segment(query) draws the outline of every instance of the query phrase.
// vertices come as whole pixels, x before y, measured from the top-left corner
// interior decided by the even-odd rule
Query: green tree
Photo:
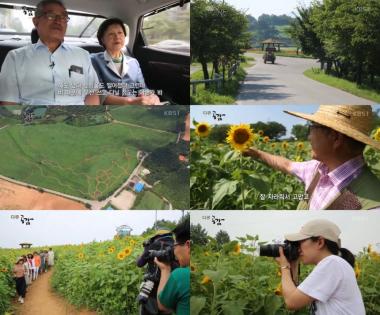
[[[144,236],[148,234],[150,234],[158,230],[166,230],[171,231],[176,227],[177,223],[174,221],[172,221],[163,219],[161,220],[157,220],[155,224],[151,227],[146,229],[142,234]]]
[[[196,225],[192,224],[190,226],[191,239],[193,244],[200,245],[202,246],[207,244],[208,242],[208,235],[205,229],[199,224]]]
[[[265,136],[267,136],[272,139],[278,139],[286,134],[286,127],[279,123],[274,121],[265,123],[260,121],[256,123],[251,125],[256,133],[261,130],[263,131]]]
[[[223,230],[219,230],[215,237],[216,242],[219,248],[220,248],[225,244],[229,242],[230,242],[230,238],[228,233],[227,232]]]
[[[292,135],[299,141],[306,141],[308,137],[308,126],[306,125],[296,124],[298,125],[293,125],[291,132]]]
[[[213,63],[213,71],[220,74],[220,64],[222,67],[222,72],[224,76],[226,68],[230,66],[235,62],[240,59],[243,53],[250,45],[251,34],[248,31],[248,21],[244,13],[240,12],[230,5],[224,2],[219,2],[212,0],[196,0],[192,3],[191,14],[191,53],[193,60],[198,60],[201,64],[205,80],[211,78],[207,66],[208,61]]]

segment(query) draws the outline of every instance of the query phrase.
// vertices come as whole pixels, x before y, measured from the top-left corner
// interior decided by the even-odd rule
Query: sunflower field
[[[258,236],[247,236],[220,246],[212,237],[206,246],[193,246],[191,264],[191,315],[281,315],[290,314],[305,315],[309,314],[308,310],[290,311],[286,309],[283,301],[281,289],[281,273],[277,264],[273,258],[265,257],[259,257],[254,254],[258,246],[264,243],[258,242]],[[380,314],[380,265],[380,255],[372,251],[370,245],[356,256],[355,271],[366,309],[367,315],[375,315]],[[311,271],[314,267],[301,265],[300,281],[302,281]]]
[[[122,238],[116,237],[115,241],[93,242],[88,244],[76,245],[53,246],[56,258],[51,284],[54,290],[72,304],[78,307],[84,307],[95,311],[99,314],[115,315],[128,314],[138,314],[138,306],[136,300],[145,269],[136,267],[136,258],[143,252],[142,237],[127,236]],[[19,256],[40,249],[32,248],[30,249],[20,249],[12,250],[0,249],[0,314],[4,313],[10,306],[11,300],[16,294],[14,282],[12,278],[12,271],[14,262]]]
[[[296,209],[299,202],[308,197],[305,193],[303,184],[297,178],[275,170],[252,158],[243,156],[243,152],[252,146],[268,153],[284,157],[290,160],[298,162],[306,161],[311,159],[311,147],[309,141],[275,141],[264,134],[261,130],[255,131],[247,124],[231,125],[222,143],[209,138],[213,131],[213,127],[207,123],[195,122],[196,130],[192,132],[191,149],[190,203],[191,209],[217,209],[221,210],[248,209],[264,210],[269,209],[280,209],[285,210]],[[365,151],[365,160],[375,174],[380,178],[380,152],[368,147]],[[373,138],[380,138],[380,128],[373,131]]]

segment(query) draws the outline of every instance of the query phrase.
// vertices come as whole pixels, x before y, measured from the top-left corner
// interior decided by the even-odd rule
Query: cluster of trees
[[[196,0],[192,3],[191,12],[191,54],[193,61],[201,63],[204,76],[205,79],[209,79],[210,75],[206,64],[212,61],[214,73],[222,73],[224,79],[226,71],[235,63],[240,60],[244,50],[250,48],[250,43],[251,35],[248,30],[249,23],[245,14],[237,10],[232,6],[224,2],[220,2],[213,0]]]
[[[376,0],[352,0],[350,1],[338,0],[313,1],[310,7],[298,7],[296,18],[291,27],[291,36],[302,49],[304,53],[309,54],[320,60],[322,69],[329,73],[355,82],[359,85],[366,83],[375,84],[377,78],[380,74],[380,62],[378,61],[380,54],[380,1]]]
[[[249,21],[249,31],[253,33],[252,41],[252,45],[255,46],[260,47],[262,41],[271,38],[275,38],[279,40],[284,44],[288,46],[292,46],[293,42],[288,33],[287,34],[287,30],[290,25],[295,19],[284,14],[282,15],[275,15],[261,14],[257,20],[253,17],[249,15],[246,17]]]
[[[253,128],[255,133],[261,130],[263,131],[265,136],[269,136],[271,139],[275,139],[277,140],[286,134],[286,127],[281,124],[277,122],[272,121],[267,123],[259,121],[259,122],[250,125],[251,128]],[[217,125],[213,127],[212,132],[209,137],[211,141],[212,140],[218,142],[224,142],[228,131],[231,125]]]

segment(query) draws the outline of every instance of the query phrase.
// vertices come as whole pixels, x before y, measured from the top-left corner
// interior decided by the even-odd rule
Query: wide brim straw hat
[[[321,105],[315,114],[308,114],[296,112],[284,111],[286,113],[330,128],[351,138],[380,150],[380,142],[376,141],[369,136],[373,127],[373,118],[372,107],[369,105]]]

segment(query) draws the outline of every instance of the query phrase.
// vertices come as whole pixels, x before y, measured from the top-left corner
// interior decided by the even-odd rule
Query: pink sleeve
[[[302,162],[292,162],[291,165],[291,173],[300,179],[305,185],[305,188],[309,186],[312,180],[316,170],[320,162],[316,160],[310,160],[312,161]]]

